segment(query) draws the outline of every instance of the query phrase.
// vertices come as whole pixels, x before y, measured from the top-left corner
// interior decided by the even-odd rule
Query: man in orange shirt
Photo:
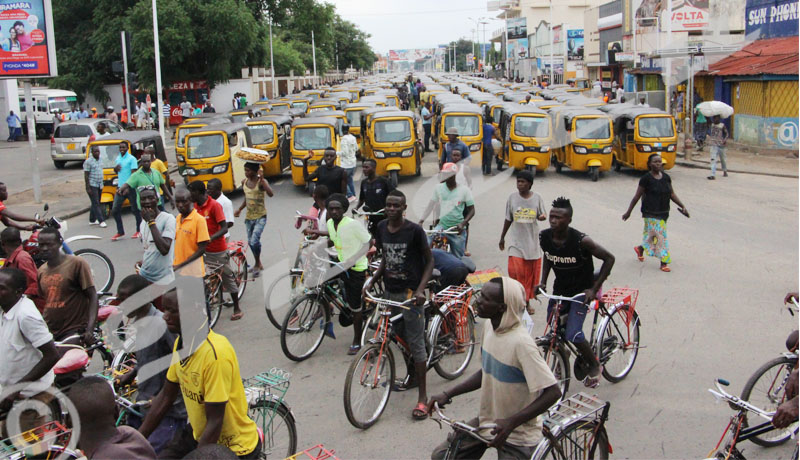
[[[174,264],[173,268],[176,274],[184,267],[189,266],[179,273],[183,275],[204,277],[204,267],[202,256],[205,252],[209,241],[208,229],[204,218],[194,210],[190,193],[186,188],[180,187],[175,194],[175,200],[179,213],[176,222],[176,234],[174,244]]]
[[[126,105],[122,105],[119,121],[123,124],[123,127],[127,128],[127,125],[129,121],[127,106]]]

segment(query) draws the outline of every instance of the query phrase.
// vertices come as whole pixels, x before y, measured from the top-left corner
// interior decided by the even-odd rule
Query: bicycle
[[[635,309],[638,298],[638,290],[627,288],[614,288],[602,294],[601,300],[593,302],[589,307],[595,311],[589,341],[596,357],[603,367],[602,374],[609,382],[616,383],[624,379],[632,369],[637,357],[640,346],[640,328],[641,322]],[[579,350],[565,338],[566,315],[560,315],[562,301],[576,301],[583,293],[570,297],[550,295],[540,289],[540,293],[548,299],[558,300],[549,318],[544,335],[535,339],[548,365],[558,381],[563,396],[567,393],[570,382],[570,354],[575,356],[574,373],[577,380],[583,380],[588,373],[589,365],[582,360]],[[601,315],[602,319],[598,325],[598,319]]]
[[[758,437],[773,431],[779,431],[772,424],[772,418],[775,412],[762,409],[742,399],[728,393],[721,387],[730,385],[729,381],[718,378],[715,382],[716,390],[712,389],[707,390],[719,401],[725,402],[738,413],[731,418],[716,446],[707,454],[707,459],[732,460],[746,460],[737,446],[740,442],[748,440],[755,441]],[[749,428],[746,424],[747,413],[752,413],[766,420],[755,426]],[[795,435],[799,426],[795,423],[782,431],[789,430],[789,435]],[[796,445],[792,459],[798,459],[798,449]]]
[[[378,319],[373,337],[358,353],[348,369],[343,396],[345,412],[350,423],[357,428],[366,429],[376,423],[385,408],[396,380],[395,360],[392,348],[398,348],[407,368],[412,359],[409,345],[394,331],[394,324],[403,318],[400,314],[394,315],[391,307],[408,309],[414,298],[401,303],[375,297],[369,292],[365,292],[365,300],[376,305],[374,316]],[[434,367],[440,376],[452,380],[463,374],[468,366],[474,351],[475,342],[474,319],[470,306],[472,287],[463,285],[449,287],[435,296],[422,307],[426,312],[426,329],[427,369]],[[407,375],[399,383],[406,384],[411,376]],[[375,401],[373,408],[371,400]]]
[[[222,264],[212,264],[205,262],[206,274],[203,279],[206,303],[206,310],[208,321],[208,325],[209,329],[213,328],[216,324],[220,316],[224,304],[223,295]]]
[[[291,374],[280,369],[272,368],[271,370],[243,380],[245,388],[245,394],[248,401],[248,416],[258,424],[263,446],[260,458],[285,458],[295,454],[297,447],[297,432],[295,419],[288,405],[283,401],[289,387]]]
[[[542,433],[543,437],[532,453],[531,460],[541,460],[545,459],[562,460],[607,459],[612,450],[605,427],[610,407],[610,403],[584,393],[578,393],[550,408],[544,417]],[[457,434],[461,433],[487,444],[492,441],[480,434],[481,431],[494,428],[495,423],[474,427],[467,423],[453,420],[444,414],[438,404],[434,404],[435,417],[431,417],[441,428],[443,423],[451,427]],[[464,438],[458,435],[453,437],[444,456],[444,460],[454,459]]]
[[[431,236],[431,244],[430,242],[431,249],[440,249],[446,252],[450,253],[450,244],[448,240],[448,235],[456,235],[459,233],[454,229],[457,227],[451,227],[447,229],[440,229],[432,228],[429,230],[424,230],[427,235]]]
[[[86,458],[79,452],[68,448],[72,435],[72,430],[58,421],[50,421],[43,425],[14,436],[0,440],[0,460],[21,460],[43,458],[65,460]]]
[[[237,296],[240,301],[243,297],[248,280],[248,273],[249,267],[246,258],[246,241],[229,241],[228,246],[229,264],[235,278],[238,289]]]
[[[786,400],[785,390],[790,374],[798,365],[798,358],[797,349],[794,348],[767,362],[754,372],[745,384],[740,397],[742,401],[747,401],[767,411],[773,411]],[[753,443],[765,447],[777,446],[785,443],[792,436],[792,426],[782,430],[775,430],[762,434],[755,435],[750,439]],[[794,304],[787,307],[792,316],[797,309],[797,302],[793,300]],[[743,419],[743,427],[749,426],[746,412]]]
[[[368,210],[367,206],[364,206],[363,210],[353,209],[352,211],[352,215],[354,219],[361,219],[364,225],[375,239],[375,233],[377,230],[377,225],[371,225],[371,217],[384,217],[385,215],[384,208],[374,212]]]

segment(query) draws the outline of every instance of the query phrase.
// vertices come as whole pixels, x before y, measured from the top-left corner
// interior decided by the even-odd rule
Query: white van
[[[32,94],[34,115],[36,126],[37,138],[48,138],[54,131],[53,127],[54,109],[59,109],[64,113],[69,113],[78,102],[76,93],[66,90],[43,88],[32,88]],[[23,133],[27,134],[27,117],[25,101],[24,89],[20,88],[18,91],[20,110],[19,116],[22,122]]]

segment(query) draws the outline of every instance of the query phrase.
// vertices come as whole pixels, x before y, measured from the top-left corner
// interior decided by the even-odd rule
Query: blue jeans
[[[123,204],[126,198],[127,198],[130,204],[130,207],[135,217],[136,225],[135,233],[139,231],[141,220],[141,216],[140,211],[137,205],[136,197],[136,191],[130,188],[129,188],[126,196],[115,194],[112,209],[112,214],[115,220],[117,228],[117,233],[121,235],[125,234],[121,213]]]
[[[161,452],[170,442],[176,433],[182,431],[187,424],[186,419],[180,419],[169,416],[165,416],[160,423],[150,435],[147,439],[157,454]],[[138,429],[141,425],[143,420],[138,417],[133,415],[129,415],[128,420],[128,424],[133,428]]]
[[[89,216],[90,222],[104,222],[104,218],[100,201],[101,191],[101,187],[97,187],[89,186],[89,194],[91,203]]]
[[[349,197],[355,196],[355,191],[353,179],[356,167],[352,168],[344,168],[347,176],[347,188],[346,195],[349,199]]]
[[[455,235],[448,234],[446,235],[450,248],[450,253],[459,258],[464,256],[466,241],[466,229],[459,234]],[[446,230],[441,224],[437,224],[434,228],[434,230]],[[428,239],[429,245],[433,239],[433,235],[429,235]]]
[[[588,310],[588,306],[584,305],[581,301],[575,301],[571,302],[563,302],[559,313],[560,315],[567,314],[566,329],[565,336],[568,341],[574,343],[581,343],[587,341],[583,332],[583,324],[587,315]],[[550,300],[548,304],[548,319],[555,307],[557,300]]]
[[[711,154],[710,158],[711,162],[711,177],[715,177],[717,166],[717,161],[719,160],[724,173],[727,174],[726,156],[725,147],[717,145],[711,145]]]
[[[256,260],[260,260],[261,248],[261,237],[266,224],[267,218],[265,216],[258,219],[251,220],[247,219],[245,221],[245,225],[247,236],[248,244]]]

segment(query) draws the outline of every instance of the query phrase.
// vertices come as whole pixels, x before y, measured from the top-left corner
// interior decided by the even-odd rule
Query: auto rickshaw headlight
[[[375,150],[374,149],[373,153],[376,158],[381,158],[381,159],[385,158],[385,153],[381,151]]]
[[[603,153],[611,153],[612,151],[612,147],[610,146],[608,146],[603,149]]]
[[[512,149],[515,151],[524,151],[524,149],[523,145],[515,143],[512,143]]]
[[[641,147],[643,152],[651,152],[652,150],[651,146],[647,145],[642,145]]]
[[[303,166],[303,162],[302,159],[296,158],[292,158],[292,164],[295,166],[301,167]]]
[[[191,168],[187,168],[183,171],[185,171],[186,175],[191,176],[195,176],[197,175],[197,171],[195,169]]]
[[[670,144],[667,149],[668,152],[672,152],[676,150],[676,144]]]
[[[177,161],[180,162],[185,162],[185,159],[183,155],[176,155]]]
[[[112,186],[117,187],[118,185],[118,181],[119,183],[118,177],[115,177],[112,181]]]
[[[471,145],[470,144],[469,150],[474,152],[480,150],[481,143],[476,143]]]
[[[226,172],[228,168],[228,164],[224,164],[218,165],[212,168],[212,174],[218,174]]]
[[[410,149],[403,150],[401,153],[401,157],[408,158],[406,157],[411,157],[413,154],[413,149],[410,148]]]
[[[580,154],[584,154],[587,153],[587,149],[585,147],[579,146],[575,146],[574,149],[575,152]]]
[[[545,153],[550,151],[550,147],[549,145],[545,145],[540,147],[540,152]]]

